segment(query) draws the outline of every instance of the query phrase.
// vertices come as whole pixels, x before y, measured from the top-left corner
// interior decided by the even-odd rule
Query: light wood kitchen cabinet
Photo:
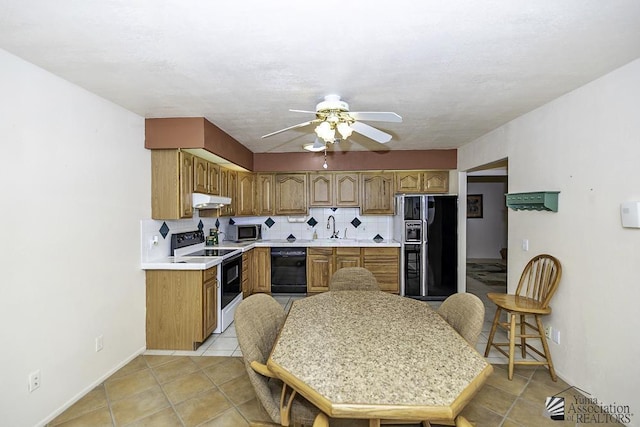
[[[193,157],[194,167],[194,184],[193,191],[195,192],[216,195],[220,195],[219,174],[220,167],[216,164],[195,156]]]
[[[336,247],[334,257],[334,272],[342,268],[351,267],[361,267],[361,249],[358,247]]]
[[[236,214],[236,210],[235,206],[237,202],[236,200],[237,194],[237,176],[238,172],[233,170],[222,167],[220,167],[220,195],[222,196],[231,198],[231,203],[219,209],[219,216],[232,216]]]
[[[270,247],[259,247],[253,249],[253,285],[252,289],[254,293],[271,293],[271,268]]]
[[[307,192],[307,173],[295,173],[293,174],[275,174],[275,214],[280,215],[306,215],[308,211],[306,196]]]
[[[307,292],[323,292],[329,290],[329,283],[332,276],[338,269],[350,267],[364,267],[371,271],[383,292],[399,293],[399,248],[395,247],[341,247],[310,247],[307,252]]]
[[[193,184],[193,155],[177,150],[152,150],[151,154],[152,164],[152,219],[174,219],[189,218],[193,216],[192,198]]]
[[[318,247],[316,248],[308,248],[307,253],[307,292],[324,292],[329,290],[328,285],[334,270],[333,264],[333,248],[327,247]]]
[[[251,274],[254,274],[253,257],[254,249],[246,251],[242,253],[242,288],[243,298],[247,298],[249,296],[253,293],[253,285],[255,281]]]
[[[213,331],[217,325],[217,291],[219,285],[217,279],[217,266],[204,271],[198,270],[147,270],[146,275],[146,329],[147,349],[184,350],[195,350]]]
[[[401,171],[395,172],[396,193],[447,193],[449,189],[448,190],[449,171]]]
[[[449,171],[445,170],[440,171],[425,171],[423,177],[424,175],[423,185],[425,192],[430,193],[449,193]]]
[[[208,193],[209,188],[208,179],[209,178],[208,171],[208,166],[209,162],[203,159],[196,157],[195,156],[193,160],[194,164],[194,182],[193,191],[200,193]]]
[[[257,216],[266,216],[273,215],[275,211],[274,208],[274,203],[275,195],[274,197],[275,175],[272,173],[258,173],[256,177],[256,190],[255,211]]]
[[[309,206],[322,207],[359,207],[359,178],[357,173],[309,173],[309,189],[308,194]]]
[[[334,185],[333,192],[336,207],[357,207],[360,205],[359,184],[359,173],[334,173]]]
[[[370,173],[360,173],[360,190],[361,194],[360,199],[362,215],[386,215],[394,213],[394,206],[393,201],[394,195],[393,188],[394,178],[393,173],[387,173],[383,172],[377,173],[374,172]]]
[[[203,309],[204,323],[204,331],[202,342],[216,329],[217,323],[217,296],[218,282],[216,277],[217,271],[215,267],[205,271],[205,281],[203,285],[204,291]]]
[[[254,215],[255,213],[254,204],[256,175],[249,172],[238,172],[237,179],[237,186],[236,211],[236,215]]]
[[[333,192],[334,184],[333,182],[334,178],[333,174],[329,173],[319,174],[321,173],[309,173],[309,196],[308,198],[310,207],[328,207],[335,206]]]
[[[399,293],[399,269],[400,265],[399,248],[395,247],[373,248],[375,247],[364,247],[362,250],[362,259],[363,267],[371,271],[376,278],[381,290],[394,293]]]

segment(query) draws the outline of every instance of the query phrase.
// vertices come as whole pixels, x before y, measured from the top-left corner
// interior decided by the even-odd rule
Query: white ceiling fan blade
[[[369,121],[378,121],[391,122],[402,123],[402,117],[394,112],[349,112],[349,115],[356,120]]]
[[[319,120],[312,120],[310,121],[309,121],[288,127],[262,136],[261,138],[265,138],[284,132],[289,130],[306,126],[317,122]]]
[[[361,134],[377,142],[382,143],[387,143],[392,139],[392,135],[386,133],[364,123],[356,121],[350,125],[352,129],[356,132]]]
[[[293,109],[289,109],[290,112],[307,113],[312,114],[316,114],[316,111],[303,110]]]

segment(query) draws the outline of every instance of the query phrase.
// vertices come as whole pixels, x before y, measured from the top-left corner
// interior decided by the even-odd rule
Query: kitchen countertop
[[[332,239],[331,238],[310,240],[300,239],[290,242],[285,239],[278,239],[241,242],[222,241],[219,245],[206,248],[231,249],[239,249],[245,251],[258,247],[367,247],[401,247],[400,242],[393,240],[384,240],[378,243],[370,239]],[[222,257],[178,257],[168,256],[163,258],[142,262],[140,267],[144,270],[205,270],[222,263]]]

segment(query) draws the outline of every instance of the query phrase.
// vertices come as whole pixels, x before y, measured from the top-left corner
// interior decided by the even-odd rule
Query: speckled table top
[[[342,291],[328,292],[297,301],[293,305],[269,360],[273,367],[283,370],[312,389],[320,396],[335,405],[407,405],[419,407],[449,407],[459,396],[487,367],[488,363],[432,309],[424,302],[381,292]]]

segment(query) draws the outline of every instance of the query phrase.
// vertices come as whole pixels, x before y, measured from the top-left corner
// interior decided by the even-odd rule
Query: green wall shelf
[[[517,211],[520,210],[535,210],[540,211],[545,210],[547,211],[558,212],[558,197],[559,191],[542,191],[540,192],[514,193],[506,194],[506,203],[507,207]]]

